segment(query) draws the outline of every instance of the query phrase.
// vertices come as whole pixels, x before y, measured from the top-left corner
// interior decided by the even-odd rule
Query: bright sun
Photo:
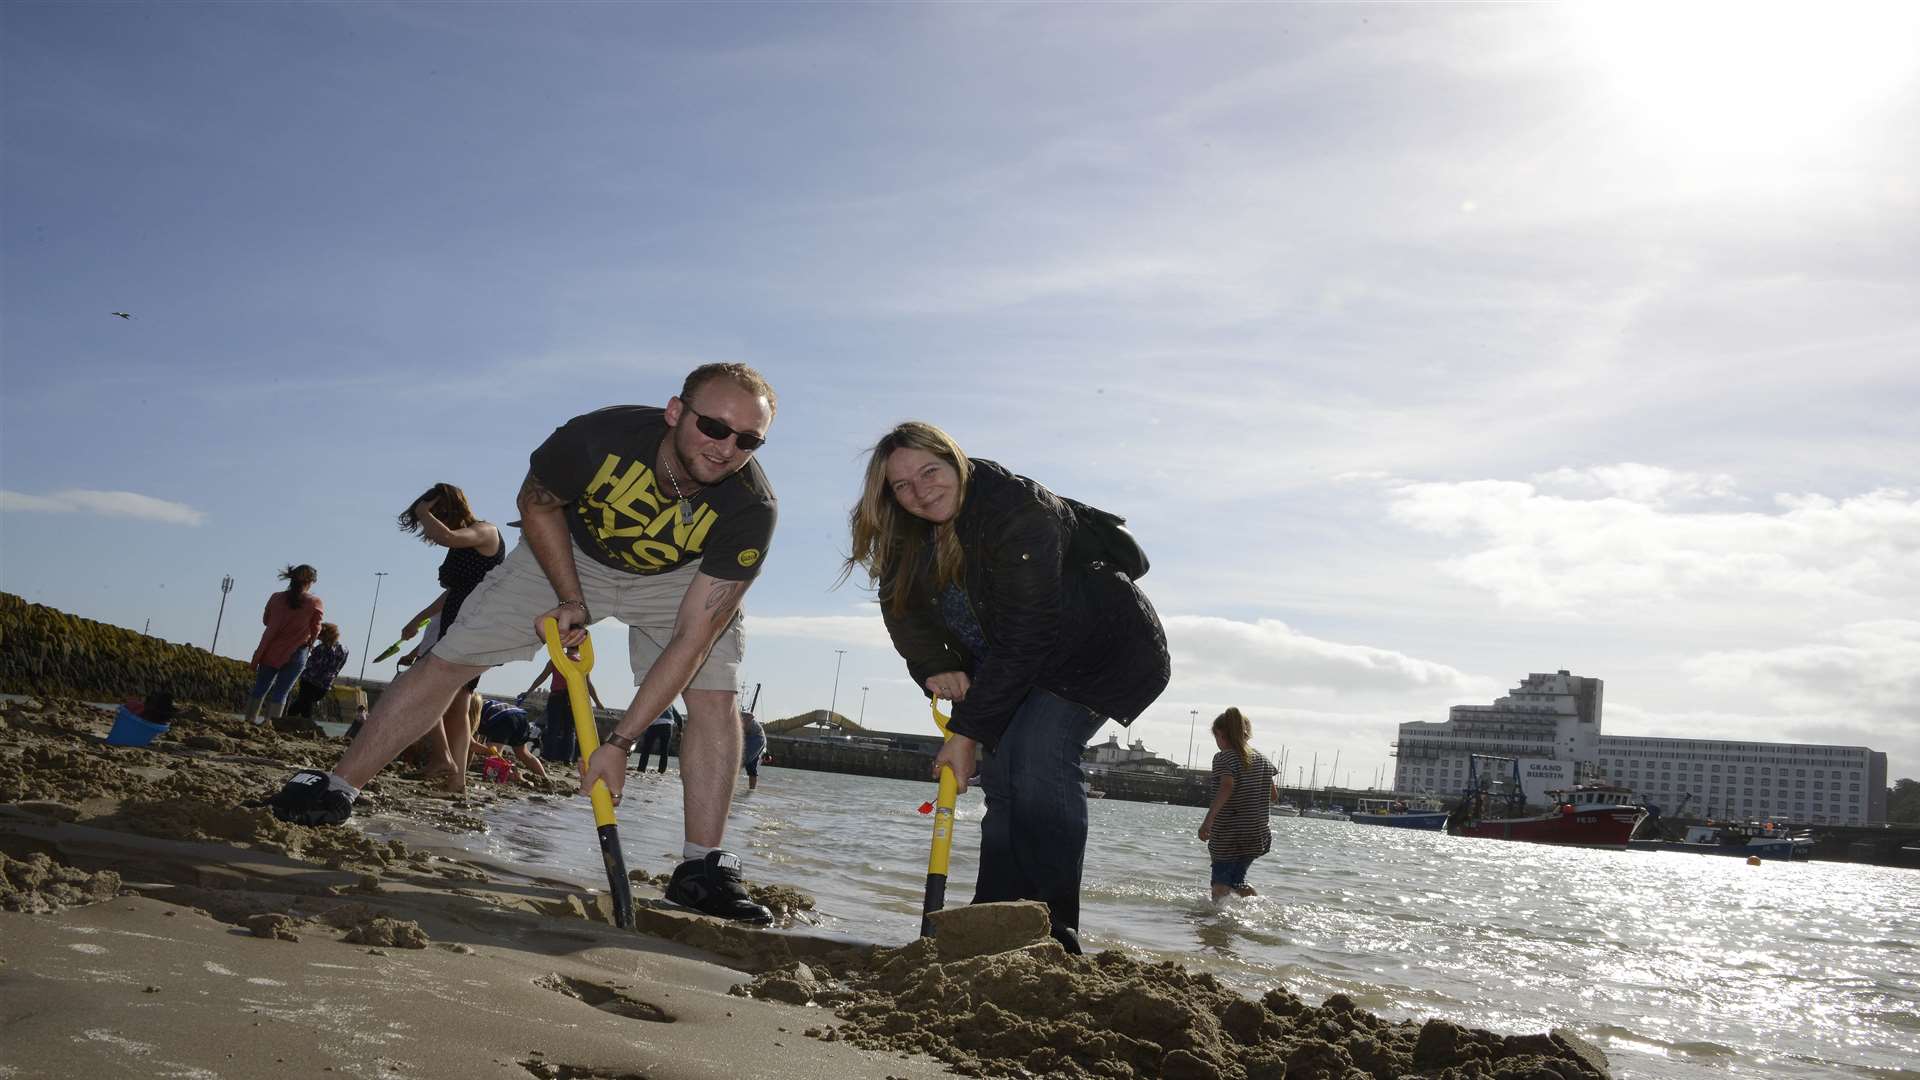
[[[1920,55],[1920,3],[1797,3],[1617,0],[1565,5],[1580,50],[1600,72],[1607,100],[1620,112],[1620,120],[1690,153],[1752,159],[1809,152],[1823,145],[1850,144],[1883,128],[1901,97],[1916,90],[1916,57]]]

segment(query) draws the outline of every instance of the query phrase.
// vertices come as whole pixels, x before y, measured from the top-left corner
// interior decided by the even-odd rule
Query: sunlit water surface
[[[1195,808],[1101,800],[1092,805],[1081,933],[1088,946],[1183,962],[1254,994],[1278,983],[1313,1001],[1337,992],[1390,1019],[1437,1017],[1508,1033],[1567,1026],[1605,1048],[1621,1078],[1790,1077],[1920,1077],[1920,874],[1907,870],[1827,863],[1747,865],[1740,859],[1682,854],[1575,850],[1295,818],[1274,818],[1274,850],[1255,864],[1249,880],[1263,895],[1217,908],[1207,901],[1205,848],[1194,836],[1202,812]],[[737,795],[727,837],[747,862],[749,880],[792,884],[818,898],[819,932],[896,945],[917,934],[931,822],[918,812],[932,785],[768,768],[759,791]],[[577,800],[505,806],[492,816],[489,833],[454,841],[530,872],[603,883],[589,807]],[[632,777],[619,814],[628,866],[663,872],[677,861],[682,830],[678,772]],[[956,904],[971,896],[981,804],[975,791],[961,798],[949,894]]]

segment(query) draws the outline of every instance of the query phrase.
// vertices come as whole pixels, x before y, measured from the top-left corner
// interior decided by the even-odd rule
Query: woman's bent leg
[[[447,753],[446,763],[452,773],[444,781],[447,789],[456,792],[464,792],[471,739],[469,700],[473,691],[464,685],[454,696],[452,701],[442,715],[441,722]]]
[[[1037,688],[1022,702],[998,745],[981,760],[981,783],[988,799],[982,822],[981,862],[975,902],[1017,899],[1038,899],[1049,904],[1056,936],[1073,951],[1078,949],[1072,934],[1079,922],[1079,899],[1088,821],[1081,755],[1088,740],[1104,721],[1083,707]]]
[[[267,697],[268,693],[280,670],[263,664],[256,667],[256,678],[247,696],[244,718],[248,724],[261,723],[258,714]]]

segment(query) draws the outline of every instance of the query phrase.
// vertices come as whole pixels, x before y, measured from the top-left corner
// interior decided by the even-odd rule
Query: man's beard
[[[675,427],[670,447],[671,454],[686,471],[683,479],[704,487],[719,484],[745,465],[746,456],[737,454],[731,467],[721,467],[717,475],[703,475],[704,471],[717,468],[697,452],[684,445],[680,427]],[[683,420],[683,425],[691,425],[691,417]]]

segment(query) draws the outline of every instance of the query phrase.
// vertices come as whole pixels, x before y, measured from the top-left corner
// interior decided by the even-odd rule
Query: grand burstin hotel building
[[[1562,671],[1529,675],[1506,696],[1489,705],[1452,706],[1445,722],[1407,722],[1398,728],[1394,790],[1452,798],[1466,788],[1470,753],[1517,758],[1523,786],[1530,804],[1545,804],[1547,791],[1595,775],[1635,791],[1638,801],[1689,817],[1843,825],[1880,824],[1886,822],[1887,754],[1859,746],[1601,735],[1603,682]],[[1514,766],[1503,762],[1493,766],[1502,777],[1510,776]]]

